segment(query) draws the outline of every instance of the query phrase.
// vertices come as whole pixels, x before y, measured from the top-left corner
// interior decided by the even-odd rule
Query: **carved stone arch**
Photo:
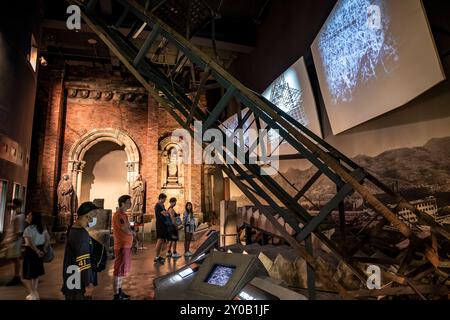
[[[83,170],[85,164],[84,157],[87,151],[100,142],[109,141],[124,147],[124,150],[127,156],[127,162],[123,165],[127,165],[127,180],[129,188],[140,173],[140,156],[138,147],[131,137],[125,132],[119,129],[104,128],[102,129],[95,129],[85,134],[76,141],[72,146],[69,153],[68,164],[68,173],[72,179],[72,183],[79,199],[81,194],[81,182]]]
[[[184,152],[185,150],[189,151],[189,143],[178,138],[174,137],[170,135],[163,135],[161,139],[159,141],[159,150],[162,151],[170,149],[170,147],[174,146],[180,151]]]

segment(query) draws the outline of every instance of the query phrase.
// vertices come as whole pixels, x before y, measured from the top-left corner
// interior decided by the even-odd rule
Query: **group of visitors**
[[[179,239],[179,230],[184,228],[185,237],[184,248],[184,256],[189,257],[193,255],[190,251],[190,244],[193,239],[193,235],[196,230],[196,223],[193,211],[193,206],[191,202],[187,202],[185,206],[185,211],[182,218],[175,210],[177,198],[169,198],[169,207],[166,209],[164,205],[167,199],[167,194],[161,193],[158,198],[158,202],[155,206],[156,232],[157,241],[156,245],[154,262],[156,263],[165,264],[165,259],[161,253],[165,251],[164,245],[168,243],[166,258],[172,258],[176,259],[182,256],[177,251],[177,243]]]
[[[14,263],[14,278],[6,285],[18,285],[24,282],[29,292],[26,300],[40,300],[38,289],[39,278],[45,274],[44,261],[49,262],[53,259],[47,257],[53,254],[50,244],[50,235],[42,221],[42,214],[38,212],[30,212],[25,216],[22,211],[22,201],[15,198],[9,207],[12,213],[11,222],[4,241],[7,245],[5,257]],[[96,213],[98,208],[91,202],[85,202],[78,207],[76,218],[72,219],[66,234],[63,267],[63,283],[61,291],[64,295],[66,300],[84,300],[92,298],[93,289],[97,284],[97,273],[102,271],[105,267],[106,259],[104,250],[96,250],[96,246],[103,246],[89,236],[88,229],[95,226],[97,220]],[[179,231],[184,228],[185,235],[184,248],[184,257],[191,257],[190,246],[196,227],[192,203],[186,203],[185,210],[182,218],[176,211],[175,207],[177,202],[176,198],[171,198],[167,210],[164,205],[167,199],[166,194],[160,194],[155,209],[157,242],[156,247],[155,263],[165,264],[165,259],[161,255],[167,242],[168,246],[165,257],[177,259],[182,256],[177,252],[177,243],[179,239]],[[114,300],[129,300],[130,296],[122,290],[122,282],[124,277],[128,276],[131,270],[131,256],[133,241],[136,235],[131,226],[126,212],[131,206],[131,196],[123,195],[118,200],[118,208],[112,219],[115,258],[113,276],[113,284]],[[23,251],[22,276],[20,272],[20,260],[22,256]]]

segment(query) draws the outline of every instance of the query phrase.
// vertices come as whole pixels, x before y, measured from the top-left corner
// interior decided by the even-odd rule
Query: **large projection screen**
[[[339,0],[311,47],[321,89],[333,133],[337,134],[401,106],[408,102],[445,79],[445,75],[438,55],[421,0]]]
[[[322,138],[321,127],[317,111],[316,104],[303,56],[284,72],[263,92],[263,96],[310,130]]]

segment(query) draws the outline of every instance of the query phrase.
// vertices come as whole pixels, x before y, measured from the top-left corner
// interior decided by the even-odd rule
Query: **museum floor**
[[[123,285],[123,290],[135,300],[145,300],[152,299],[154,293],[153,288],[153,280],[157,277],[166,274],[183,266],[186,262],[184,257],[177,259],[167,259],[165,265],[157,265],[153,263],[155,243],[146,243],[146,250],[140,250],[132,256],[132,267],[130,276],[125,279]],[[60,291],[62,283],[61,273],[63,254],[63,246],[61,245],[55,248],[55,258],[53,262],[45,265],[45,270],[46,274],[42,277],[39,285],[39,289],[41,300],[63,300],[64,298]],[[25,286],[6,287],[5,284],[13,275],[13,270],[12,265],[0,265],[0,300],[24,300],[28,293]],[[112,285],[113,264],[114,260],[108,260],[107,268],[99,274],[99,284],[95,289],[93,293],[93,299],[98,300],[111,300],[113,296]],[[183,254],[183,243],[179,241],[178,246],[179,251]],[[191,251],[196,247],[192,246]]]

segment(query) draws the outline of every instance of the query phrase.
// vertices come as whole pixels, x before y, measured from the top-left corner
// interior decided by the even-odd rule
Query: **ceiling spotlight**
[[[48,62],[46,60],[42,55],[39,59],[39,61],[41,65],[41,66],[45,67],[48,66]]]
[[[97,40],[95,39],[88,39],[88,43],[92,45],[93,45],[97,44]]]

